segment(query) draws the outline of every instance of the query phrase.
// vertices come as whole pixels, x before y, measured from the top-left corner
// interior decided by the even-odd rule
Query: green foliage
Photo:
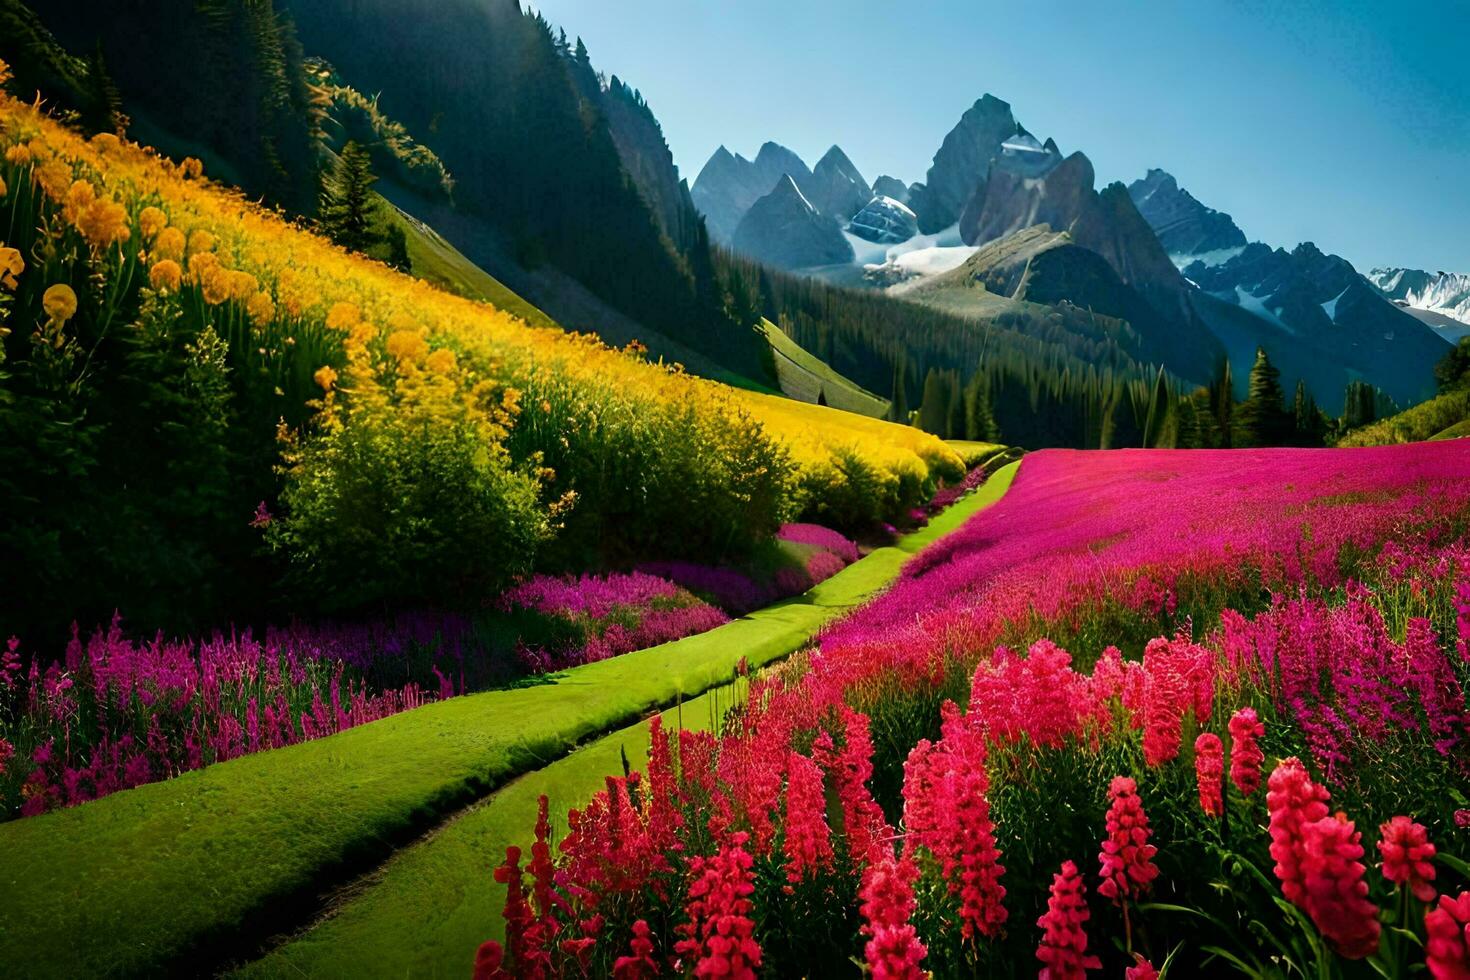
[[[1470,388],[1463,387],[1445,393],[1390,417],[1348,432],[1336,443],[1340,446],[1358,446],[1403,443],[1430,439],[1470,419]]]
[[[512,469],[504,450],[486,442],[480,429],[453,417],[419,418],[408,412],[366,412],[307,441],[289,472],[281,497],[289,516],[269,524],[269,542],[292,559],[292,578],[327,608],[355,608],[371,603],[460,600],[486,595],[530,569],[538,545],[548,536],[545,515],[538,505],[536,480]]]
[[[1439,391],[1442,393],[1460,389],[1470,385],[1470,336],[1461,337],[1451,351],[1436,365],[1435,376]]]
[[[343,247],[376,258],[401,271],[409,271],[411,267],[406,233],[401,224],[385,212],[382,200],[371,189],[377,178],[373,171],[370,154],[357,142],[349,140],[343,148],[331,172],[324,176],[318,207],[317,226],[322,233]]]
[[[773,536],[782,521],[792,515],[793,466],[786,452],[768,438],[757,421],[737,408],[703,419],[694,408],[609,390],[599,399],[585,382],[573,386],[555,373],[537,372],[527,379],[522,396],[524,409],[506,443],[513,456],[548,471],[546,494],[552,498],[575,498],[544,561],[551,567],[579,570],[605,563],[624,564],[638,557],[698,557],[705,560],[748,554],[756,544]]]

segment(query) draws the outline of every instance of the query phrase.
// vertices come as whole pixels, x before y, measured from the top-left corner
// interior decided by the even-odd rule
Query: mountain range
[[[909,185],[887,175],[868,185],[848,156],[835,145],[812,170],[790,149],[768,142],[751,162],[721,147],[699,173],[692,195],[716,239],[758,261],[844,285],[884,289],[906,301],[931,305],[985,324],[1042,305],[1083,310],[1111,324],[1120,346],[1141,362],[1159,364],[1185,382],[1205,384],[1228,356],[1241,391],[1258,346],[1276,361],[1288,386],[1301,381],[1329,411],[1341,408],[1348,383],[1367,380],[1399,403],[1415,402],[1433,393],[1433,367],[1470,322],[1470,277],[1381,269],[1364,278],[1345,260],[1305,242],[1290,250],[1252,243],[1230,215],[1203,204],[1164,169],[1153,168],[1137,181],[1098,188],[1093,164],[1081,150],[1064,155],[1054,139],[1039,140],[1019,122],[1010,104],[988,93],[972,105],[943,139],[923,180]]]

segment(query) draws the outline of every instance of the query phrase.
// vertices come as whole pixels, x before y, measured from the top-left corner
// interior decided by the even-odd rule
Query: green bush
[[[538,501],[538,483],[533,477],[513,469],[508,455],[466,420],[418,420],[405,413],[370,413],[308,439],[288,475],[282,499],[289,513],[269,525],[268,540],[292,559],[292,576],[326,608],[351,608],[377,602],[396,604],[419,599],[445,600],[486,594],[530,569],[538,545],[548,534],[547,516]]]

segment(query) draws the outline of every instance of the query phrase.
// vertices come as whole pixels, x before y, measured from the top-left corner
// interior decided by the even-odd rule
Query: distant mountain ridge
[[[1433,273],[1422,270],[1402,268],[1374,268],[1365,277],[1388,298],[1402,307],[1451,319],[1470,326],[1470,274],[1439,271]]]

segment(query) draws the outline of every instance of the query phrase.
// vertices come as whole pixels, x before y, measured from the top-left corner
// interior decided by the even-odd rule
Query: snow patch
[[[1178,269],[1182,271],[1197,260],[1208,267],[1223,265],[1231,259],[1243,252],[1245,246],[1237,246],[1228,248],[1213,250],[1194,255],[1170,255],[1171,259]]]
[[[957,268],[978,251],[978,246],[960,246],[934,246],[908,251],[894,258],[893,264],[908,277],[939,275]]]
[[[1237,305],[1251,313],[1268,321],[1288,332],[1292,332],[1290,328],[1280,319],[1278,313],[1268,308],[1263,298],[1247,291],[1242,286],[1235,286],[1235,292]]]
[[[1351,287],[1350,285],[1333,298],[1321,304],[1323,310],[1331,321],[1335,324],[1336,320],[1336,310],[1338,303]]]

